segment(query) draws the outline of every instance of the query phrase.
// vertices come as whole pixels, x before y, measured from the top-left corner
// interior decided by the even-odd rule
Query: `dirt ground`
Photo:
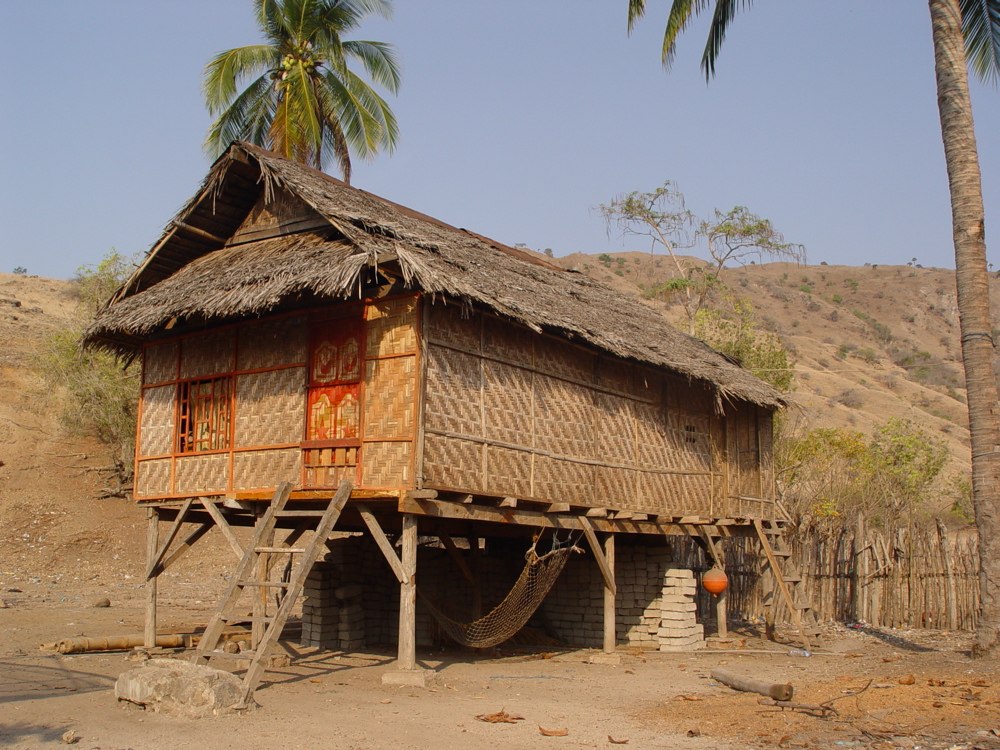
[[[825,647],[808,657],[788,654],[789,647],[760,640],[750,631],[738,632],[727,648],[687,654],[623,652],[620,665],[589,664],[587,651],[522,651],[501,649],[487,657],[458,649],[418,653],[421,663],[434,672],[429,689],[382,686],[381,673],[395,668],[391,650],[346,654],[286,646],[295,656],[291,666],[269,671],[256,697],[262,707],[245,715],[196,720],[168,717],[115,701],[112,684],[120,673],[136,665],[125,652],[60,656],[38,650],[39,643],[75,636],[107,636],[142,632],[142,589],[128,580],[97,587],[42,581],[3,587],[0,616],[0,746],[25,749],[62,746],[65,732],[76,733],[79,747],[108,749],[229,748],[477,748],[611,747],[621,743],[636,748],[851,747],[876,748],[1000,748],[1000,664],[969,659],[967,637],[943,633],[832,630]],[[796,703],[830,705],[837,711],[826,716],[762,705],[760,695],[736,692],[710,679],[711,669],[720,666],[748,676],[794,684]],[[182,629],[206,621],[215,591],[187,589],[176,582],[160,613],[162,629]],[[486,723],[475,717],[502,711],[524,718],[513,723]],[[91,604],[107,595],[113,606],[97,609]],[[567,731],[564,736],[544,736],[539,728]],[[776,653],[738,653],[766,649]]]

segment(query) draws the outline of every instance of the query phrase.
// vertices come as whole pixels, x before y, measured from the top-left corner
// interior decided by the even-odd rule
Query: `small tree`
[[[793,389],[794,373],[787,349],[776,335],[762,330],[757,326],[754,309],[747,299],[739,297],[729,297],[730,311],[704,308],[696,312],[695,335],[717,350],[733,358],[757,377],[784,393]]]
[[[78,300],[76,317],[50,335],[38,359],[38,367],[49,388],[64,388],[68,393],[60,416],[67,429],[78,434],[92,434],[112,448],[114,468],[122,485],[132,477],[137,398],[139,387],[139,376],[135,369],[124,369],[119,359],[107,351],[81,346],[84,333],[113,292],[121,285],[135,267],[132,261],[116,251],[111,251],[99,264],[79,268],[74,279]]]
[[[754,214],[745,207],[737,206],[727,212],[716,210],[712,219],[699,220],[685,206],[684,196],[670,180],[654,191],[646,193],[635,191],[601,206],[600,210],[609,228],[616,226],[623,234],[649,238],[651,253],[658,245],[667,252],[676,269],[676,276],[653,289],[651,293],[680,297],[685,314],[688,334],[695,335],[697,314],[705,305],[710,293],[721,286],[720,273],[729,264],[743,265],[768,258],[776,258],[801,261],[806,257],[803,245],[785,242],[783,236],[775,230],[770,221]],[[680,256],[677,250],[695,248],[699,239],[705,242],[708,260]]]

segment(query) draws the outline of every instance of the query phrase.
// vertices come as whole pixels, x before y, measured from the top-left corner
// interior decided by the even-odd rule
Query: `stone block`
[[[143,665],[122,673],[115,684],[115,695],[117,699],[139,704],[153,711],[169,715],[196,718],[232,713],[240,708],[241,694],[241,680],[229,672],[174,659],[151,659]]]

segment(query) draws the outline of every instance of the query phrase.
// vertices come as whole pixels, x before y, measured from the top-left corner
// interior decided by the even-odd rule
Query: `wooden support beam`
[[[181,221],[174,221],[174,225],[185,232],[221,245],[225,244],[226,239],[218,236],[212,233]]]
[[[194,499],[189,498],[185,500],[177,514],[163,542],[155,553],[152,560],[149,561],[146,572],[147,581],[155,575],[166,552],[176,536]]]
[[[379,525],[377,520],[366,505],[356,504],[356,508],[380,549],[397,579],[402,585],[409,584],[409,576],[402,561],[396,554],[390,542]]]
[[[706,526],[700,525],[696,527],[698,534],[704,543],[715,565],[724,570],[724,562],[718,549],[714,539]]]
[[[504,497],[499,504],[499,507],[510,508],[516,508],[518,503],[517,498],[511,497]]]
[[[199,501],[212,518],[230,545],[238,559],[242,559],[245,553],[243,548],[223,514],[212,500],[202,497]]]
[[[604,508],[589,508],[585,513],[586,517],[591,518],[608,518],[608,509]]]
[[[157,616],[157,574],[146,579],[146,603],[144,633],[144,647],[149,648],[155,648],[156,644]],[[147,567],[155,572],[156,568],[154,561],[157,555],[158,541],[158,509],[150,506],[147,510]]]
[[[468,565],[461,555],[454,542],[448,534],[439,533],[439,538],[449,555],[461,572],[463,576],[470,584],[476,584],[476,579]]]
[[[403,497],[398,504],[398,512],[469,522],[477,521],[502,524],[578,530],[582,528],[579,520],[583,515],[555,514],[519,508],[505,508],[466,504],[458,502]],[[652,521],[642,521],[589,518],[593,529],[602,532],[637,533],[656,535],[688,535],[680,526]]]
[[[603,622],[604,626],[603,639],[603,649],[606,654],[614,653],[616,649],[616,589],[614,585],[615,557],[615,538],[614,534],[607,534],[604,543],[604,560],[612,577],[612,585],[609,586],[606,579],[603,600]]]
[[[415,577],[416,573],[418,536],[417,517],[411,514],[405,514],[402,519],[402,563],[405,582],[400,584],[400,603],[398,649],[398,669],[411,671],[416,669],[415,649],[416,623],[416,588]]]
[[[567,503],[552,503],[551,505],[550,503],[546,512],[551,513],[568,513],[570,510],[570,505]]]
[[[214,526],[212,522],[205,522],[193,529],[175,549],[172,553],[163,560],[158,569],[158,573],[165,571]]]
[[[579,517],[580,526],[585,536],[597,562],[604,580],[606,589],[610,590],[612,596],[616,595],[616,588],[614,572],[605,556],[599,543],[590,520],[585,517]]]

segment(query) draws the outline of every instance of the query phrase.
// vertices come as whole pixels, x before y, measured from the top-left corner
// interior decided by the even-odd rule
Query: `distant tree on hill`
[[[694,335],[698,313],[705,305],[711,291],[720,285],[720,272],[729,264],[743,265],[767,259],[805,260],[805,251],[802,245],[787,242],[768,220],[758,216],[745,207],[737,206],[726,212],[715,210],[713,217],[700,220],[685,207],[684,197],[673,182],[669,181],[651,192],[634,191],[599,207],[609,228],[616,227],[625,235],[650,238],[651,251],[658,246],[667,252],[677,270],[675,276],[652,290],[654,296],[658,294],[676,296],[681,300],[686,318],[688,334]],[[683,257],[678,251],[694,248],[699,239],[704,240],[709,261]]]
[[[246,140],[321,170],[328,156],[335,160],[346,183],[351,181],[351,152],[365,158],[394,147],[398,134],[396,117],[377,91],[348,66],[358,62],[375,83],[395,93],[400,83],[399,65],[392,46],[382,42],[343,39],[369,15],[390,16],[390,0],[255,0],[257,20],[267,42],[220,52],[206,67],[203,88],[209,112],[215,117],[206,140],[206,148],[216,157],[234,140]],[[241,92],[238,85],[249,80]]]

